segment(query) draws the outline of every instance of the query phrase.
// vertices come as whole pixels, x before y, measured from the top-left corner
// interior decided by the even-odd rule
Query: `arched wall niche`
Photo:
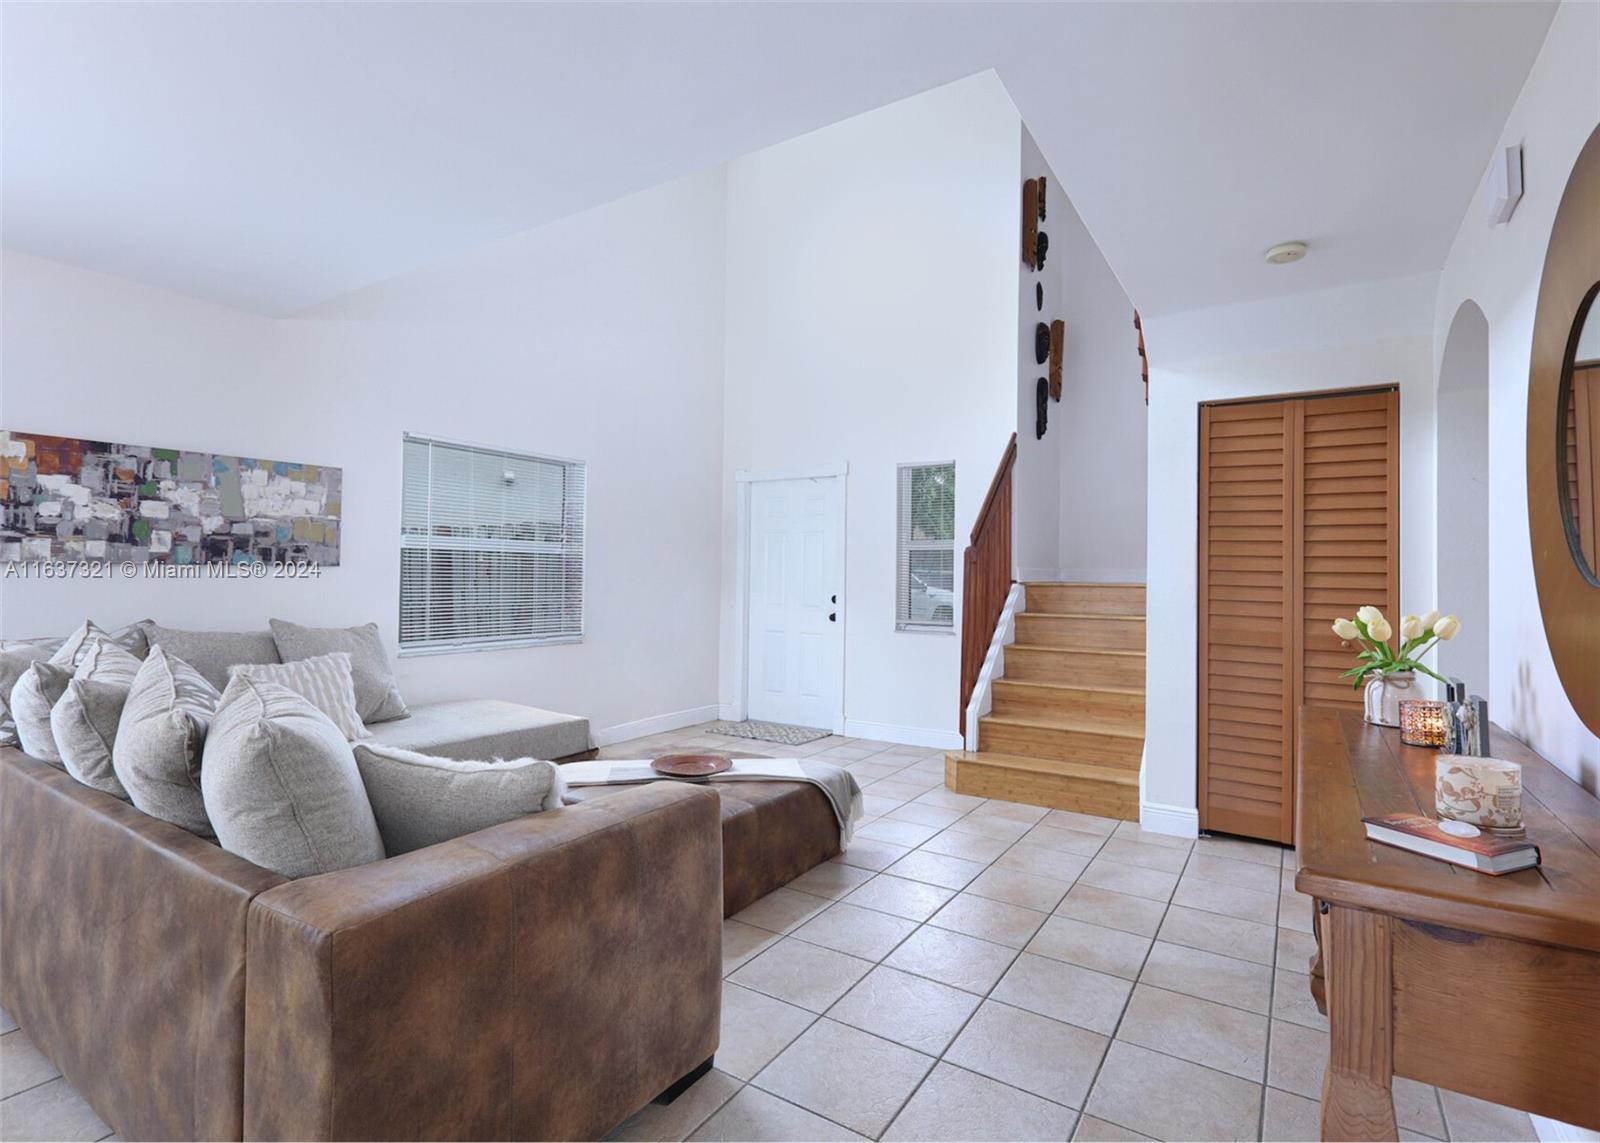
[[[1462,619],[1461,632],[1453,641],[1439,645],[1437,666],[1441,674],[1462,678],[1473,692],[1488,694],[1490,682],[1489,440],[1489,326],[1482,309],[1470,299],[1460,305],[1450,327],[1441,360],[1436,406],[1438,608]]]

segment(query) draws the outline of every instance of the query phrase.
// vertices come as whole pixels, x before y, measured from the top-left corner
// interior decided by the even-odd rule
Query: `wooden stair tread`
[[[1061,612],[1028,608],[1017,614],[1033,617],[1101,621],[1144,622],[1146,617],[1142,614],[1136,615],[1109,614],[1080,612]]]
[[[1026,587],[1069,587],[1094,589],[1098,588],[1145,589],[1147,584],[1140,582],[1097,582],[1075,581],[1022,581]]]
[[[946,753],[947,760],[1053,776],[1100,782],[1137,789],[1139,781],[1138,772],[1106,766],[991,752],[950,751]]]
[[[978,720],[977,750],[946,753],[946,785],[959,792],[1129,820],[1139,819],[1139,783],[1146,724],[1146,585],[1141,583],[1080,583],[1068,581],[1027,581],[1027,604],[1016,618],[1016,641],[1008,645],[1005,666],[993,682],[991,712]]]
[[[1009,645],[1007,650],[1042,651],[1062,653],[1145,658],[1147,654],[1143,651],[1087,648],[1075,646],[1066,647],[1047,644],[1025,643],[1017,642]],[[1082,689],[1099,689],[1097,688],[1078,688]]]
[[[1142,697],[1145,693],[1145,687],[1118,685],[1090,685],[1062,683],[999,676],[993,681],[997,684],[1059,692],[1073,692],[1086,695],[1111,694]]]
[[[1040,729],[1064,731],[1142,741],[1144,737],[1143,717],[1139,719],[1140,725],[1137,730],[1114,726],[1090,717],[1075,715],[1054,715],[1030,713],[985,714],[979,722],[1010,726],[1022,726]]]

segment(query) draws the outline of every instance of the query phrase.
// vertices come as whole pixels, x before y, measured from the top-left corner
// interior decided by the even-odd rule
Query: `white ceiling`
[[[1158,313],[1438,269],[1554,13],[1554,3],[1054,4],[5,4],[3,11],[4,244],[270,314],[292,313],[320,301],[993,66],[1136,305]],[[1304,263],[1270,268],[1260,260],[1265,246],[1297,237],[1313,244]]]

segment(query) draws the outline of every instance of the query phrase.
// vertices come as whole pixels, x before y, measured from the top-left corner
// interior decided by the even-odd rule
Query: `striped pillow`
[[[229,676],[241,676],[253,681],[275,683],[296,693],[329,717],[348,742],[371,737],[358,712],[351,655],[347,652],[332,652],[280,664],[239,664],[231,668]]]
[[[142,623],[131,624],[114,632],[107,631],[91,620],[86,620],[82,625],[66,638],[51,656],[49,661],[54,665],[75,669],[92,646],[98,641],[115,643],[141,661],[148,652],[148,643]]]

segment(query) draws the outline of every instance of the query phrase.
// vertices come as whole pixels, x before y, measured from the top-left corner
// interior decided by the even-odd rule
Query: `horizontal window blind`
[[[404,439],[400,623],[402,650],[442,650],[577,640],[583,635],[583,603],[586,470],[585,463],[473,446],[407,434]]]
[[[954,512],[955,476],[953,463],[899,465],[898,473],[897,594],[896,613],[898,629],[952,629],[954,617]]]

